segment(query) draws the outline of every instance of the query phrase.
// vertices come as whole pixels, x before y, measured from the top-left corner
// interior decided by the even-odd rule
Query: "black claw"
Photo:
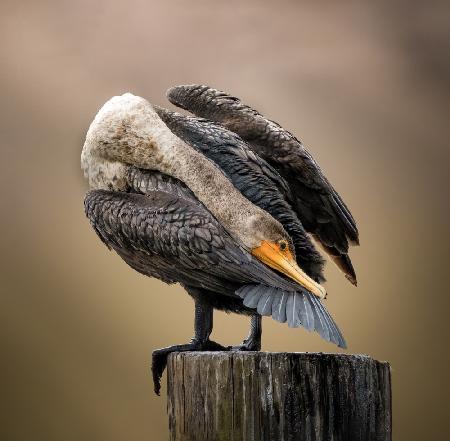
[[[167,365],[167,361],[169,353],[163,350],[157,350],[152,353],[152,365],[151,367],[153,379],[155,393],[159,396],[160,395],[161,383],[160,381],[163,373]]]
[[[260,342],[256,342],[252,340],[244,340],[242,344],[240,345],[230,347],[232,351],[259,351],[261,350],[261,346]]]
[[[188,344],[182,345],[176,345],[171,347],[155,350],[152,354],[152,365],[151,367],[155,393],[159,396],[161,387],[161,378],[167,365],[168,356],[174,352],[203,351],[226,351],[231,349],[229,347],[225,347],[211,340],[203,342],[194,341]]]

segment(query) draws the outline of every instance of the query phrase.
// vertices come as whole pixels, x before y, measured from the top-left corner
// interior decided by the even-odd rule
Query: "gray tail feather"
[[[236,294],[243,299],[243,304],[249,308],[256,309],[259,314],[266,316],[272,316],[272,318],[282,323],[287,322],[289,327],[303,327],[309,331],[315,331],[324,339],[337,345],[342,348],[346,348],[346,343],[343,336],[338,327],[322,303],[319,298],[307,292],[288,292],[276,288],[252,284],[254,285],[244,285],[236,291]]]

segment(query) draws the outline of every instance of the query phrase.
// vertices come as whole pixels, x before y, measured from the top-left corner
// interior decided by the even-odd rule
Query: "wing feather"
[[[293,197],[292,203],[305,229],[316,237],[351,283],[356,284],[356,275],[348,255],[348,244],[359,244],[359,235],[356,223],[347,206],[327,179],[317,163],[297,138],[278,124],[268,119],[252,108],[244,104],[237,98],[207,86],[192,85],[188,86],[177,86],[168,90],[167,97],[172,103],[197,115],[219,123],[237,134],[251,146],[253,150],[275,168],[288,184]]]
[[[185,286],[203,288],[217,295],[233,296],[243,299],[243,305],[263,315],[272,315],[277,320],[295,327],[309,325],[301,322],[303,298],[313,294],[298,292],[298,285],[280,276],[264,265],[236,243],[211,214],[187,191],[172,187],[183,184],[164,180],[163,184],[148,184],[149,179],[146,185],[138,185],[141,190],[145,187],[145,194],[117,192],[103,190],[89,191],[85,198],[85,212],[97,234],[108,247],[114,250],[133,268],[146,275],[159,278],[168,284],[178,282]],[[319,304],[311,303],[323,317],[325,311]],[[341,334],[333,327],[333,336]],[[325,336],[323,329],[317,331]],[[324,316],[331,321],[329,314]]]
[[[323,272],[324,261],[307,234],[300,220],[289,202],[292,197],[285,181],[272,166],[252,151],[246,143],[236,134],[219,125],[204,119],[190,117],[158,107],[157,112],[162,119],[175,134],[215,163],[227,176],[238,190],[253,203],[269,213],[282,224],[292,240],[297,261],[307,274],[318,282],[324,281]]]

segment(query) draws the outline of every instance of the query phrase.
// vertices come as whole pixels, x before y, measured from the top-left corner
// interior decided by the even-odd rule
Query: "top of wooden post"
[[[377,361],[366,355],[314,353],[258,352],[186,352],[170,354],[168,365],[168,408],[171,439],[179,441],[192,440],[200,441],[223,440],[243,441],[258,440],[318,440],[391,441],[391,388],[389,363]]]

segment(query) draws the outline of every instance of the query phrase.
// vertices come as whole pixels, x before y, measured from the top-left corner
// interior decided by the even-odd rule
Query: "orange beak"
[[[262,241],[260,246],[252,249],[251,253],[254,256],[265,264],[284,274],[298,283],[303,287],[315,295],[322,299],[326,296],[326,292],[324,288],[313,280],[306,274],[302,270],[297,264],[292,254],[288,249],[282,251],[279,244],[274,242]]]

